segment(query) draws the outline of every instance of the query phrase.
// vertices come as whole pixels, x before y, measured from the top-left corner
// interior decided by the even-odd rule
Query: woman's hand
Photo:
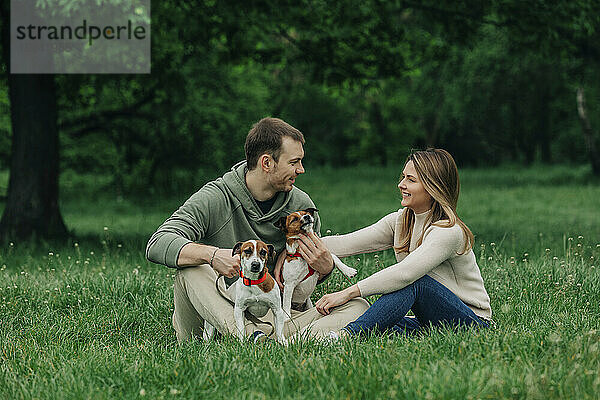
[[[341,291],[336,292],[329,294],[324,295],[321,299],[319,299],[315,305],[319,313],[326,315],[330,314],[331,309],[337,306],[343,305],[353,298],[360,296],[360,291],[357,285],[355,284]]]

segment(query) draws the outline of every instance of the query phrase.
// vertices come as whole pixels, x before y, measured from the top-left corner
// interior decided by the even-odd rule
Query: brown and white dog
[[[285,318],[282,308],[280,289],[268,271],[267,260],[275,258],[274,246],[258,240],[249,240],[244,242],[237,242],[232,251],[232,255],[239,254],[241,261],[240,278],[232,286],[229,291],[231,293],[235,292],[234,313],[238,339],[245,340],[245,330],[244,313],[247,309],[251,314],[258,318],[264,317],[270,308],[274,316],[274,328],[277,341],[281,344],[286,344],[286,340],[283,334],[283,329]],[[214,329],[209,323],[205,321],[204,339],[209,340],[214,333]]]
[[[282,217],[274,224],[286,234],[286,246],[287,254],[283,265],[282,276],[284,281],[283,298],[283,310],[286,314],[286,318],[291,318],[291,311],[292,303],[312,307],[310,296],[313,292],[316,286],[318,279],[318,275],[301,256],[298,252],[298,241],[300,233],[306,234],[313,231],[314,215],[318,210],[314,208],[307,208],[309,209],[294,212],[286,217]],[[350,278],[356,275],[357,271],[343,263],[337,256],[331,253],[335,265],[342,273]],[[302,281],[301,290],[296,290],[298,286]]]

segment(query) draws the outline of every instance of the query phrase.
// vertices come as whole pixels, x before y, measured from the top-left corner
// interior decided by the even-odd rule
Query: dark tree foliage
[[[506,162],[594,161],[600,105],[599,61],[599,18],[597,1],[558,2],[501,0],[456,2],[452,1],[315,0],[183,1],[166,0],[152,3],[152,75],[59,75],[25,83],[16,90],[11,75],[3,74],[0,87],[0,167],[8,167],[9,142],[12,149],[11,170],[7,201],[0,231],[16,233],[16,226],[29,226],[19,236],[65,234],[58,208],[58,170],[110,175],[115,194],[190,190],[243,157],[242,140],[253,122],[266,115],[282,117],[301,129],[307,137],[306,163],[338,166],[362,163],[399,165],[410,148],[432,146],[448,148],[461,164],[479,165]],[[4,73],[8,64],[8,4],[2,2],[2,63]],[[35,217],[9,204],[23,203],[24,196],[10,197],[25,190],[39,199],[30,203],[41,204]],[[33,161],[24,154],[42,134],[51,139]],[[42,89],[44,101],[26,101],[23,92]],[[26,121],[26,107],[40,107],[36,121]],[[575,93],[583,99],[576,103]]]

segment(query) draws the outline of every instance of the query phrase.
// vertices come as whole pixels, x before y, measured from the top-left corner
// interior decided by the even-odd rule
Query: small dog
[[[282,276],[284,281],[283,300],[283,310],[286,314],[286,318],[291,318],[291,309],[293,303],[298,309],[303,306],[312,307],[310,296],[313,292],[316,286],[318,280],[318,276],[315,272],[301,256],[297,251],[298,247],[297,241],[300,233],[306,234],[313,231],[314,215],[318,210],[314,208],[310,208],[302,211],[297,211],[285,217],[281,217],[274,225],[280,229],[286,234],[286,247],[287,253],[285,261],[283,265]],[[346,265],[336,255],[331,254],[335,265],[342,273],[350,278],[356,276],[357,270]],[[302,285],[302,290],[295,290],[300,282],[307,282]]]
[[[283,331],[285,317],[282,309],[280,289],[269,272],[266,264],[267,260],[275,258],[274,246],[258,240],[249,240],[244,242],[237,242],[232,251],[232,255],[239,254],[241,261],[240,279],[235,282],[229,292],[235,291],[234,316],[236,323],[238,338],[243,341],[245,337],[244,311],[248,310],[251,314],[258,318],[264,317],[270,308],[274,315],[274,328],[277,341],[281,344],[287,344]],[[214,333],[214,327],[205,321],[204,339],[209,341]]]

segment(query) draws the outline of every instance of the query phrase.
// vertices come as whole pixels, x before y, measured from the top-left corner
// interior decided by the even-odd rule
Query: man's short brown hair
[[[267,117],[262,119],[253,125],[247,136],[245,144],[245,151],[248,169],[253,170],[257,166],[259,157],[264,154],[270,154],[277,163],[281,154],[282,142],[282,138],[285,136],[289,137],[304,144],[305,140],[303,134],[297,129],[280,119]]]

